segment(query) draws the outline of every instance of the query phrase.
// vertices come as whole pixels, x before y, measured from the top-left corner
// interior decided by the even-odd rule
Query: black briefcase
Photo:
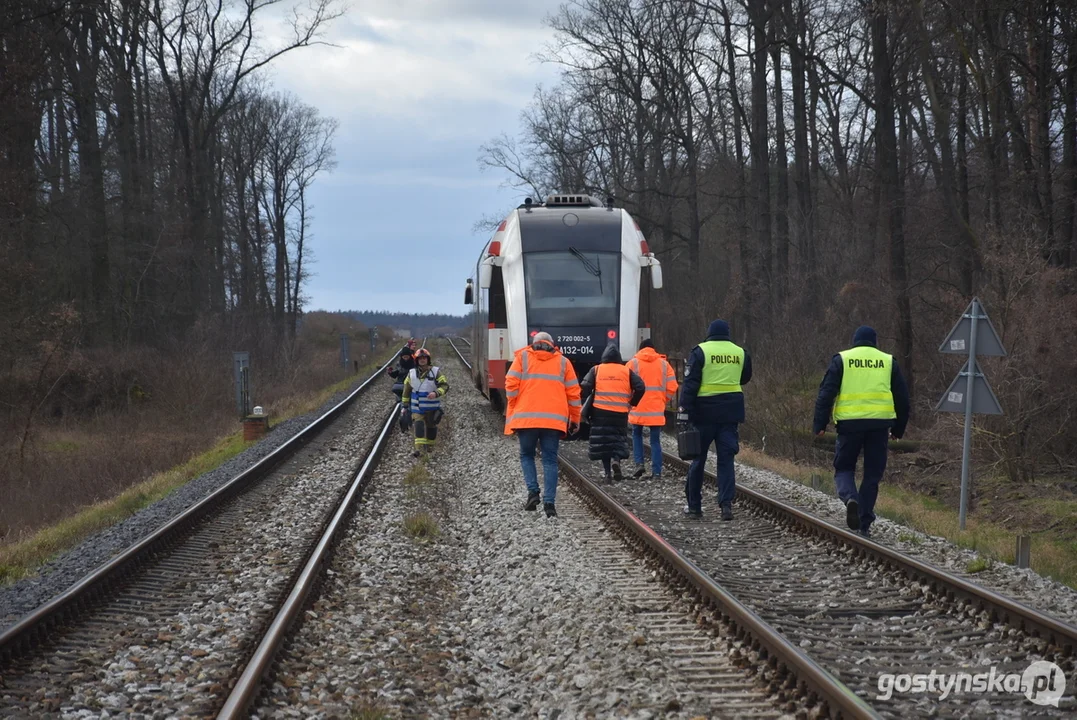
[[[683,414],[678,414],[677,433],[678,455],[681,460],[693,460],[699,457],[702,453],[699,430],[687,420],[687,416]]]

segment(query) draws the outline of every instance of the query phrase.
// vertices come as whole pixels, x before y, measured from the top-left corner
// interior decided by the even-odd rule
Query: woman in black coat
[[[598,371],[602,364],[624,365],[618,349],[615,344],[609,344],[603,353],[600,365],[591,369],[581,383],[582,395],[588,399],[584,408],[584,419],[590,421],[589,459],[602,461],[606,481],[621,481],[622,475],[619,461],[628,458],[629,454],[627,438],[628,412],[618,412],[601,408],[593,408],[593,396]],[[633,407],[644,397],[646,386],[638,374],[629,370],[629,381],[632,394],[628,404]]]

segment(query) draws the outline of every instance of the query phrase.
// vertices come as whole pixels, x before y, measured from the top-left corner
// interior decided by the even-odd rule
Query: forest
[[[847,347],[858,324],[873,324],[909,381],[914,397],[913,437],[958,437],[962,418],[933,412],[938,399],[961,367],[961,358],[939,354],[938,346],[974,296],[980,296],[1010,355],[984,362],[984,371],[1006,415],[976,418],[975,442],[988,471],[1018,482],[1075,468],[1077,433],[1072,422],[1077,394],[1077,290],[1073,266],[1077,196],[1077,4],[1052,0],[668,0],[572,0],[550,19],[556,37],[542,57],[562,69],[558,83],[537,90],[517,132],[493,138],[480,151],[479,162],[537,198],[559,190],[609,195],[631,212],[666,268],[666,288],[647,294],[659,350],[681,357],[702,338],[710,318],[725,317],[756,359],[757,376],[749,393],[748,436],[793,458],[803,457],[815,391],[831,354]]]
[[[307,192],[316,179],[333,168],[336,120],[271,85],[265,72],[276,59],[322,41],[324,31],[346,8],[337,0],[20,0],[0,3],[0,432],[0,509],[21,498],[40,497],[59,474],[80,485],[76,493],[61,488],[60,495],[92,500],[205,445],[236,421],[229,402],[231,351],[249,351],[265,402],[340,379],[333,346],[320,355],[318,338],[298,334],[311,258],[312,211]],[[0,540],[16,522],[0,510]],[[168,427],[168,441],[154,432]]]

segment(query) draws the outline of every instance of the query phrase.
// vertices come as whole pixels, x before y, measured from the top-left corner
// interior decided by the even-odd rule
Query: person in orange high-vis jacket
[[[601,358],[601,363],[590,370],[580,385],[588,397],[585,420],[591,423],[589,439],[589,456],[591,460],[602,460],[606,482],[620,481],[622,477],[619,461],[628,458],[626,434],[630,409],[638,404],[645,393],[645,386],[641,378],[623,364],[616,345],[611,344],[606,347]]]
[[[556,517],[555,502],[558,478],[558,450],[561,437],[578,429],[581,411],[581,389],[573,366],[554,345],[549,333],[540,332],[533,339],[532,346],[518,350],[504,380],[507,400],[505,435],[517,434],[519,440],[521,464],[528,495],[524,510],[536,511],[540,498],[535,459],[536,448],[541,448],[544,476],[542,500],[546,517]]]
[[[665,356],[657,353],[651,340],[646,338],[640,345],[640,350],[627,364],[628,368],[639,375],[644,382],[646,390],[642,400],[629,412],[629,422],[632,427],[633,455],[636,466],[634,477],[639,479],[644,472],[643,430],[649,426],[652,464],[651,478],[660,478],[662,469],[661,433],[666,421],[665,410],[669,400],[673,398],[678,388],[675,372]]]

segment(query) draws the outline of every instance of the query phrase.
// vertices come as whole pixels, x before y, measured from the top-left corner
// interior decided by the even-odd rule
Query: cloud
[[[522,108],[532,96],[537,81],[554,77],[555,68],[540,65],[532,58],[553,35],[541,22],[544,13],[557,9],[554,2],[519,3],[478,0],[454,3],[412,0],[400,2],[366,2],[329,28],[325,39],[334,45],[305,48],[287,55],[274,64],[273,73],[282,84],[297,88],[305,100],[331,115],[406,119],[432,126],[461,123],[463,115],[453,111],[463,105],[482,103]],[[511,13],[510,8],[528,9],[526,13]]]

